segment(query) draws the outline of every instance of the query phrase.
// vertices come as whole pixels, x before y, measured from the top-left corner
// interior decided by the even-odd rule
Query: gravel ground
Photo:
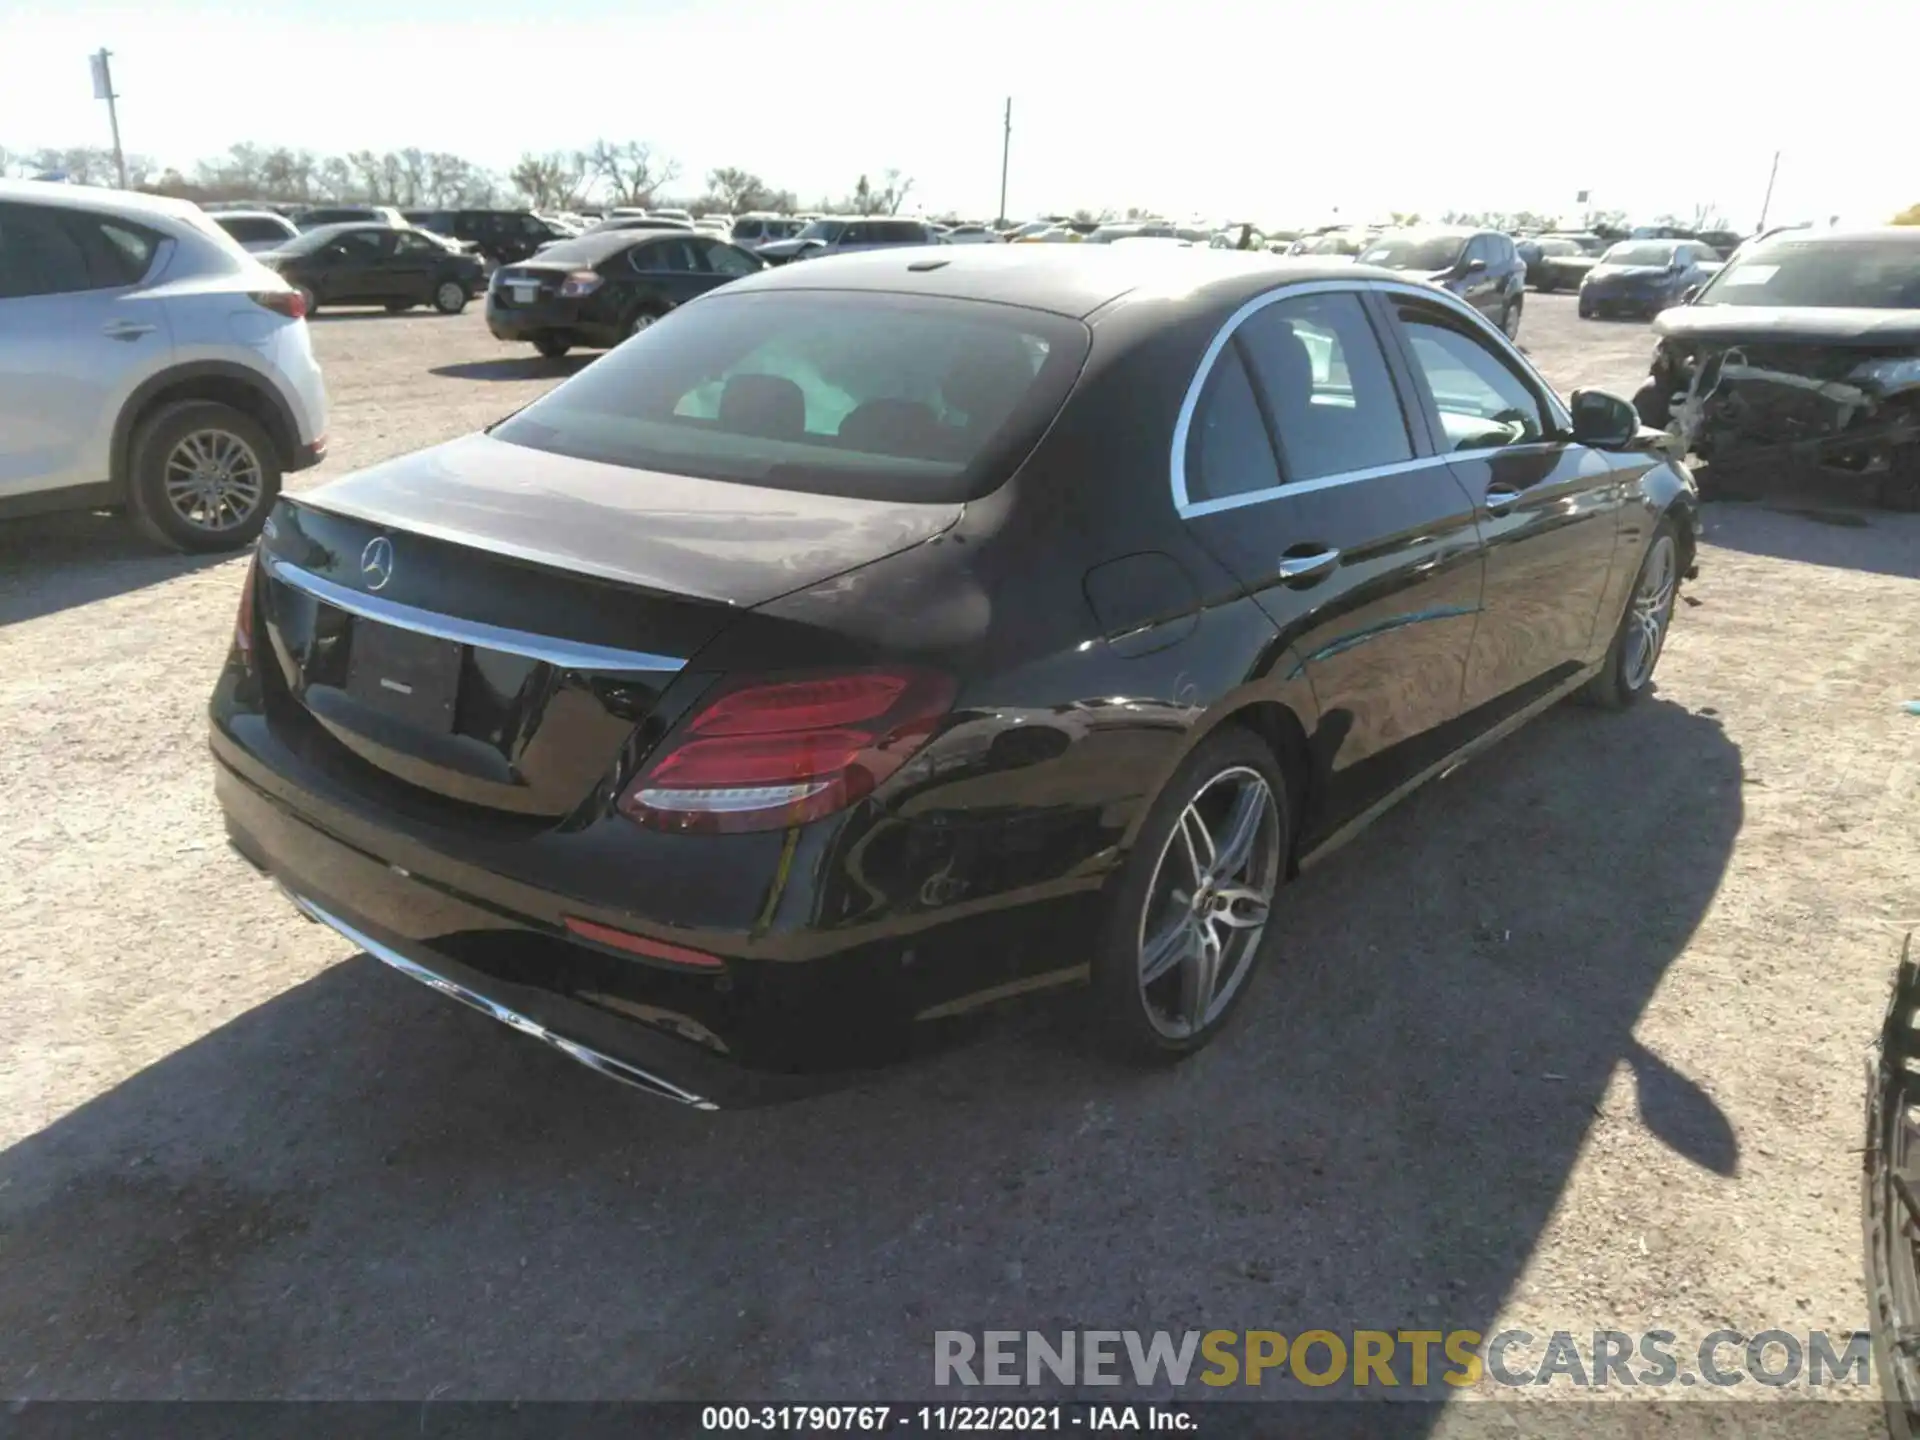
[[[200,712],[226,642],[241,566],[146,555],[109,519],[70,517],[0,529],[0,953],[11,1011],[0,1101],[0,1394],[72,1397],[896,1397],[929,1393],[935,1328],[1451,1328],[1744,1330],[1864,1326],[1856,1197],[1862,1070],[1902,928],[1920,923],[1916,867],[1915,637],[1920,634],[1920,516],[1807,514],[1718,505],[1652,700],[1624,717],[1562,708],[1402,807],[1288,893],[1284,969],[1267,975],[1222,1043],[1171,1074],[1119,1074],[1086,1056],[1066,1008],[1036,1009],[967,1046],[863,1088],[783,1109],[708,1117],[645,1101],[391,974],[294,912],[222,845]],[[325,316],[313,328],[335,401],[332,459],[296,486],[475,428],[575,369],[493,342],[473,315]],[[1569,297],[1531,296],[1523,340],[1554,383],[1632,390],[1649,350],[1643,326],[1576,322]]]

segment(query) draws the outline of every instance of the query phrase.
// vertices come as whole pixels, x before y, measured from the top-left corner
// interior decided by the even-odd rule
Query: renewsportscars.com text
[[[1472,1386],[1605,1388],[1732,1387],[1865,1387],[1871,1385],[1871,1340],[1866,1332],[1712,1331],[1689,1345],[1672,1331],[1499,1331],[1487,1337],[1475,1330],[1310,1330],[1290,1334],[1277,1331],[935,1331],[934,1380],[937,1386],[1065,1385],[1159,1387],[1257,1387],[1265,1383],[1377,1389]]]

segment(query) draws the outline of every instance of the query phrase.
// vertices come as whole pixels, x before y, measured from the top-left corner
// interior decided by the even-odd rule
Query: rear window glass
[[[627,467],[835,495],[933,503],[975,498],[1000,484],[1037,441],[1073,385],[1089,347],[1087,328],[1065,317],[987,303],[849,292],[776,292],[712,297],[683,307],[493,429],[496,440]]]
[[[288,238],[288,229],[272,220],[258,217],[231,217],[215,216],[216,222],[234,238],[243,242],[271,241]]]

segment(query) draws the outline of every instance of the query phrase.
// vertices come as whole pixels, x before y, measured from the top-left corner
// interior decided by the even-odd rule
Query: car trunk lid
[[[950,527],[962,508],[825,497],[644,471],[534,452],[478,436],[385,464],[279,504],[263,543],[261,609],[269,648],[269,719],[288,739],[378,801],[474,808],[552,822],[580,811],[632,742],[650,746],[663,692],[693,657],[743,610],[924,541]]]

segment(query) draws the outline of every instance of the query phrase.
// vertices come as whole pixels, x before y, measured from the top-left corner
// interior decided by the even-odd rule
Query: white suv
[[[187,202],[65,184],[0,181],[0,518],[60,509],[124,508],[151,538],[180,550],[238,549],[258,536],[285,473],[316,464],[325,454],[326,398],[298,291],[252,258],[200,208]]]

